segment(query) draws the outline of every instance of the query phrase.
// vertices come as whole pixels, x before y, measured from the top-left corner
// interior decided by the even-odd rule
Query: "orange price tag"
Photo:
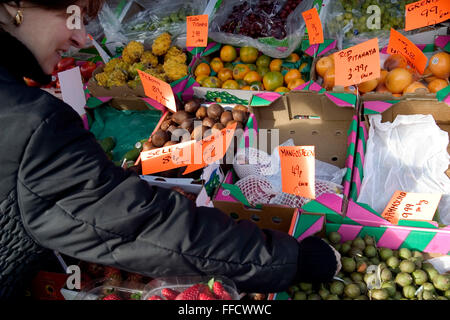
[[[316,44],[320,44],[324,42],[323,30],[320,18],[318,12],[316,8],[312,8],[312,9],[302,12],[302,15],[305,21],[306,26],[307,28],[309,40],[310,45]]]
[[[387,50],[387,54],[400,54],[404,56],[411,67],[415,69],[422,75],[427,65],[427,58],[423,52],[412,42],[406,37],[399,32],[393,29],[391,29],[389,44]]]
[[[406,5],[405,8],[405,31],[407,31],[427,26],[436,24],[450,19],[450,0],[422,0]]]
[[[339,51],[334,54],[335,70],[335,85],[346,86],[356,85],[363,82],[378,78],[380,77],[380,61],[378,39],[374,38],[350,48]]]
[[[186,46],[189,47],[206,47],[208,39],[208,15],[198,15],[194,16],[186,16],[187,29],[187,33]]]
[[[147,151],[141,152],[142,172],[144,175],[167,171],[176,168],[187,166],[183,174],[186,174],[200,169],[214,162],[223,158],[233,138],[235,132],[236,124],[233,124],[217,133],[197,142],[193,140],[184,143],[180,143],[172,146],[155,149]]]
[[[280,146],[279,150],[281,169],[282,191],[284,192],[311,199],[315,199],[315,150],[314,146],[288,146],[284,147]]]
[[[434,216],[441,198],[442,194],[431,194],[413,193],[401,191],[396,191],[381,215],[387,220],[393,224],[398,224],[398,220],[426,220],[431,221]]]
[[[144,90],[145,94],[150,98],[154,100],[163,105],[174,112],[178,111],[177,110],[175,99],[171,86],[167,83],[140,70],[137,70],[139,74]]]

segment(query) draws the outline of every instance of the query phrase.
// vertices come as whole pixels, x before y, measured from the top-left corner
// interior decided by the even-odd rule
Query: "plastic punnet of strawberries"
[[[160,295],[154,294],[147,298],[147,300],[233,300],[232,295],[226,290],[224,286],[220,280],[215,280],[213,277],[207,284],[203,283],[196,283],[181,291],[179,291],[169,288],[163,288]]]

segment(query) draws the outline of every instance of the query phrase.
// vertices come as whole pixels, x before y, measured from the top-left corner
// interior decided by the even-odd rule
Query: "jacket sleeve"
[[[61,104],[59,111],[53,114],[40,124],[31,136],[21,161],[18,174],[18,198],[23,223],[30,236],[42,246],[81,260],[114,266],[127,271],[140,273],[152,277],[175,275],[224,275],[234,280],[239,289],[257,292],[274,292],[285,290],[296,276],[299,245],[294,238],[284,233],[271,230],[262,230],[250,221],[236,222],[219,210],[205,207],[196,208],[193,203],[176,192],[151,187],[136,175],[115,166],[109,161],[91,133],[83,128],[78,115]]]

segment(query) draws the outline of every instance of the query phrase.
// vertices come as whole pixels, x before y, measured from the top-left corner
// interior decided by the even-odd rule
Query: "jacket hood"
[[[2,43],[2,50],[0,50],[0,67],[5,68],[11,76],[12,75],[18,82],[23,82],[23,77],[27,77],[41,84],[47,84],[51,82],[51,76],[44,73],[37,60],[32,53],[21,41],[4,31],[0,31],[0,43]]]

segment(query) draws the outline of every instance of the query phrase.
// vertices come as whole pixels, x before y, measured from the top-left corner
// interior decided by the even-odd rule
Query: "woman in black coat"
[[[97,0],[59,1],[0,1],[0,42],[2,46],[0,66],[0,298],[16,297],[40,267],[40,261],[54,250],[76,259],[107,265],[152,277],[176,275],[223,275],[232,279],[240,290],[248,292],[276,292],[284,290],[295,281],[328,281],[339,271],[339,255],[323,241],[312,236],[299,243],[292,236],[272,230],[262,230],[250,221],[235,222],[225,214],[213,208],[199,207],[177,192],[151,187],[135,174],[115,166],[106,156],[92,134],[84,129],[79,115],[63,102],[38,88],[27,87],[22,78],[27,77],[41,83],[49,83],[49,76],[63,53],[71,46],[84,47],[86,38],[85,28],[69,29],[67,7],[74,4],[82,8],[82,16],[95,15],[103,3]]]

